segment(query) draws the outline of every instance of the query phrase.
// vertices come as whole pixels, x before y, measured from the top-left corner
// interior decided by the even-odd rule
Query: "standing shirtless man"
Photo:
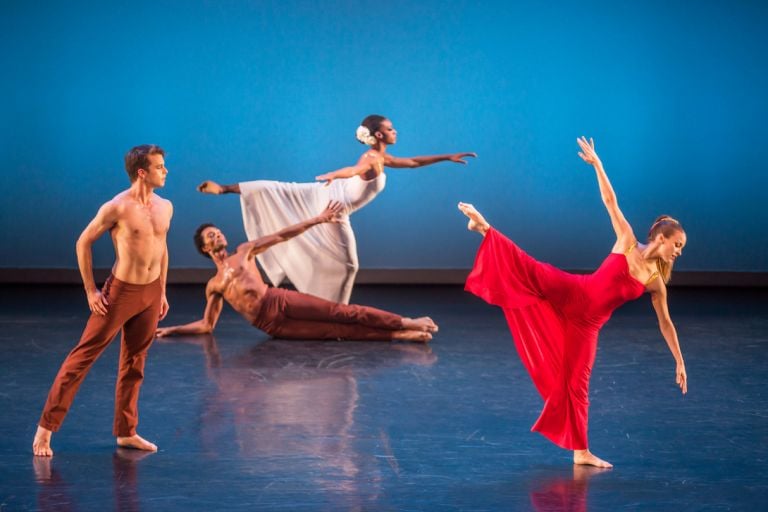
[[[153,340],[158,321],[166,316],[169,308],[165,292],[168,261],[166,238],[173,211],[171,202],[154,194],[154,190],[164,186],[168,171],[165,166],[163,149],[155,145],[141,145],[131,149],[125,156],[125,166],[132,186],[104,204],[80,236],[76,245],[77,258],[91,314],[79,343],[65,359],[53,383],[41,416],[33,443],[34,455],[48,457],[53,455],[50,444],[52,432],[58,431],[80,385],[94,362],[122,328],[122,338],[116,390],[113,432],[119,446],[157,452],[157,446],[136,434],[138,419],[138,400],[147,351]],[[100,291],[96,286],[92,270],[92,244],[109,230],[115,250],[115,260],[111,274]]]
[[[228,253],[225,235],[212,224],[201,224],[194,237],[196,246],[203,255],[212,259],[217,268],[217,274],[208,281],[206,288],[207,303],[202,319],[182,325],[159,328],[156,336],[212,333],[219,318],[225,300],[251,324],[276,338],[289,339],[350,340],[387,341],[396,340],[426,343],[439,328],[428,316],[412,319],[371,307],[332,302],[318,297],[281,288],[268,287],[262,279],[255,263],[255,257],[273,246],[298,236],[314,226],[329,222],[339,222],[343,208],[342,203],[332,202],[319,215],[274,233],[240,245],[234,253]]]

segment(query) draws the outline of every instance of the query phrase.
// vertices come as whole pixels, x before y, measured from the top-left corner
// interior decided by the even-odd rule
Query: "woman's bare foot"
[[[35,456],[47,457],[51,457],[53,454],[50,444],[52,433],[53,432],[40,426],[38,426],[33,442],[33,452]]]
[[[404,341],[410,341],[422,343],[426,343],[430,341],[432,337],[431,333],[421,330],[410,330],[404,329],[402,330],[394,331],[393,336],[393,340]]]
[[[611,468],[614,466],[608,462],[601,459],[594,455],[588,450],[574,450],[574,464],[588,465],[597,467],[602,468]]]
[[[468,227],[469,231],[475,231],[484,236],[490,227],[488,223],[480,213],[475,208],[472,204],[460,202],[458,205],[459,210],[469,218]]]
[[[433,333],[438,331],[438,327],[436,323],[429,317],[420,317],[415,319],[404,317],[402,321],[404,329],[409,330],[415,330],[428,332]]]
[[[152,452],[156,452],[158,449],[156,445],[144,439],[137,434],[129,437],[117,437],[117,442],[118,446],[125,448],[130,448],[139,450],[143,450]]]
[[[197,187],[197,190],[202,193],[210,194],[219,195],[223,193],[223,187],[217,183],[210,180],[206,180]]]

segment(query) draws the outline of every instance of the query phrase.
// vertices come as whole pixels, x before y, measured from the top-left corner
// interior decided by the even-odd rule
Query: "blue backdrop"
[[[392,118],[400,136],[391,153],[401,156],[474,150],[480,156],[466,167],[445,163],[417,170],[389,170],[386,190],[353,218],[363,268],[457,268],[470,266],[479,238],[468,232],[455,204],[460,200],[474,202],[489,220],[537,257],[567,268],[594,268],[614,243],[610,224],[600,200],[593,171],[577,158],[576,136],[593,136],[626,215],[640,236],[659,213],[669,213],[683,221],[690,241],[678,269],[767,271],[768,216],[765,212],[768,102],[768,4],[764,2],[552,2],[398,1],[371,3],[347,1],[136,1],[110,7],[89,2],[3,2],[0,13],[1,115],[2,244],[0,267],[76,267],[74,241],[101,204],[128,185],[121,158],[132,145],[155,142],[166,148],[170,179],[160,194],[175,202],[175,214],[169,239],[172,268],[209,266],[192,248],[191,234],[200,221],[216,221],[236,242],[244,239],[237,197],[202,196],[194,188],[206,177],[228,182],[261,178],[309,182],[317,174],[353,163],[364,149],[353,137],[360,120],[371,112]],[[96,247],[95,266],[109,266],[113,255],[107,236]]]

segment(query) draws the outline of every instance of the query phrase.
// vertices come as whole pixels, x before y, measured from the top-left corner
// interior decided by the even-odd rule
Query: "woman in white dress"
[[[297,290],[336,302],[349,303],[355,276],[359,268],[355,238],[348,216],[369,203],[385,187],[386,177],[383,167],[400,168],[414,168],[445,161],[466,164],[465,157],[476,157],[475,153],[462,153],[404,158],[395,157],[386,153],[388,146],[396,143],[397,133],[389,119],[378,115],[370,115],[364,119],[356,133],[358,141],[370,147],[354,165],[317,176],[315,183],[297,183],[261,180],[222,185],[212,181],[205,181],[197,188],[201,192],[211,194],[235,193],[240,195],[244,227],[249,240],[256,239],[313,216],[332,200],[344,204],[344,214],[340,222],[323,224],[312,229],[284,244],[280,244],[256,257],[273,285],[277,286],[287,277]]]

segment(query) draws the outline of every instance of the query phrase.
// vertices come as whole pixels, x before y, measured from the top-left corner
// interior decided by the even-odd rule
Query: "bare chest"
[[[143,239],[155,237],[164,237],[168,230],[170,223],[170,219],[165,209],[156,205],[152,206],[132,205],[126,209],[118,225],[118,230],[119,236],[131,239]]]

